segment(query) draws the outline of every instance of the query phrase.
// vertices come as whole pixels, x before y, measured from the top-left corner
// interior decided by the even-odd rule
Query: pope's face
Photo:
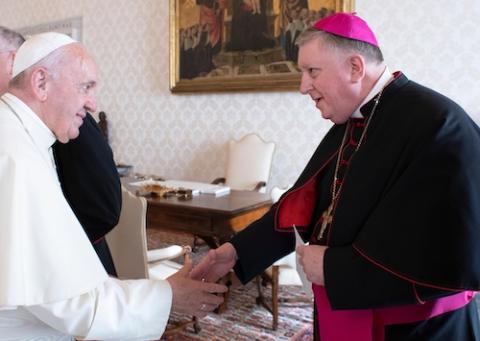
[[[298,64],[302,74],[300,89],[301,93],[310,95],[316,106],[320,111],[323,118],[328,119],[337,124],[341,124],[346,122],[356,108],[358,101],[358,87],[356,83],[352,81],[352,73],[349,61],[349,55],[345,52],[325,46],[321,38],[317,38],[303,44],[299,49]]]
[[[57,76],[52,79],[51,86],[50,104],[51,118],[49,126],[60,142],[65,143],[79,136],[79,128],[82,124],[87,112],[94,112],[96,109],[95,88],[97,81],[97,72],[95,64],[91,57],[86,53],[82,47],[73,45],[71,48],[73,49],[61,71]]]

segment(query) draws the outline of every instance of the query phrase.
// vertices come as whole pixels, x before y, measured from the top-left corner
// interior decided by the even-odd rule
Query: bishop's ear
[[[351,56],[350,55],[349,61],[348,59],[350,70],[352,83],[353,82],[355,83],[361,80],[365,75],[365,59],[360,55],[356,54]]]
[[[30,80],[33,91],[37,98],[42,102],[46,100],[47,98],[48,73],[46,69],[42,68],[38,68],[33,71]]]

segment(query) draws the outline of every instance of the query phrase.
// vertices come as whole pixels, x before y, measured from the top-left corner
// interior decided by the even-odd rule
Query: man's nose
[[[88,97],[86,102],[85,103],[85,109],[90,112],[96,112],[97,105],[96,103],[96,99],[94,95],[92,95]]]
[[[310,78],[306,73],[302,73],[300,87],[300,92],[303,94],[308,94],[309,92],[312,88],[312,83]]]

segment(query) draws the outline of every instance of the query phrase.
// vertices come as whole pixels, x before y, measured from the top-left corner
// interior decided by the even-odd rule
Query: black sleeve
[[[238,260],[234,268],[237,277],[245,284],[272,264],[277,260],[293,251],[295,247],[295,241],[294,234],[290,232],[279,232],[274,229],[274,205],[264,216],[233,237],[231,241],[237,252]]]
[[[116,226],[120,215],[121,205],[121,185],[114,161],[112,151],[92,115],[88,114],[80,128],[79,137],[64,144],[56,142],[53,148],[57,171],[64,194],[72,209],[82,225],[90,240],[94,242],[103,236]]]
[[[337,309],[364,309],[368,308],[417,303],[419,299],[425,301],[445,296],[451,295],[453,291],[447,291],[426,287],[419,286],[393,275],[369,262],[355,251],[352,246],[327,248],[324,261],[325,285],[332,308]],[[294,234],[287,232],[279,232],[274,229],[274,206],[264,216],[233,237],[231,241],[237,252],[239,258],[234,268],[237,277],[245,284],[263,271],[274,262],[294,250],[295,244]]]
[[[421,300],[426,301],[453,294],[455,292],[420,286],[394,275],[370,262],[363,257],[351,246],[333,247],[327,249],[324,259],[324,265],[325,285],[329,299],[333,309],[366,309],[417,303]]]

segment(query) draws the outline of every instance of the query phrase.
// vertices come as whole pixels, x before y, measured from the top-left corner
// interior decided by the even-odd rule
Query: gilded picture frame
[[[300,32],[320,18],[335,12],[354,12],[354,0],[170,0],[170,89],[172,93],[199,92],[253,91],[288,91],[299,90],[300,73],[296,65],[296,57],[298,53],[294,41]]]

